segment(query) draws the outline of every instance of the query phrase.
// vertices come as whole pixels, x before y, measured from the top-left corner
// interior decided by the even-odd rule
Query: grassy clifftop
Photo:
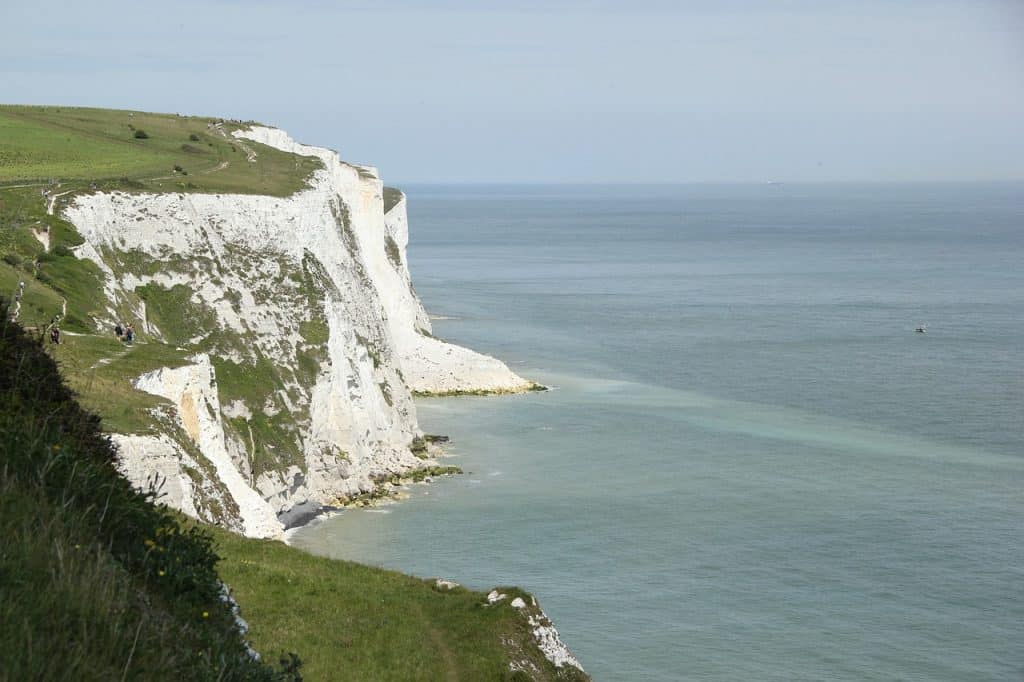
[[[120,185],[132,190],[230,192],[266,194],[286,196],[304,187],[311,172],[321,166],[319,159],[294,155],[257,143],[232,137],[231,133],[247,125],[210,118],[103,109],[0,105],[0,185],[35,184],[57,179],[70,188],[81,182],[111,188]]]
[[[231,133],[247,125],[210,118],[103,109],[0,105],[0,293],[12,298],[20,282],[27,283],[20,319],[30,327],[48,322],[67,305],[64,328],[74,331],[89,331],[88,316],[104,303],[100,272],[92,263],[75,259],[70,250],[83,243],[73,226],[60,217],[62,207],[77,194],[95,191],[245,193],[287,196],[305,187],[313,171],[322,166],[318,158],[293,155],[258,143],[234,138]]]

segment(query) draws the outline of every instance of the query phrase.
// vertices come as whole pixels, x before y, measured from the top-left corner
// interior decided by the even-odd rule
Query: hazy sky
[[[0,101],[115,107],[257,119],[286,129],[302,141],[336,148],[349,160],[378,165],[388,183],[470,181],[552,182],[644,182],[1024,179],[1024,0],[915,0],[699,1],[473,0],[356,2],[243,0],[145,2],[0,0]]]

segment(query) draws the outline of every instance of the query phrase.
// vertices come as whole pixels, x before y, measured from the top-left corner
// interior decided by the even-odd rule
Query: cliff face
[[[168,401],[154,412],[148,433],[116,435],[123,471],[140,487],[160,477],[167,503],[191,515],[258,537],[275,536],[283,530],[277,516],[300,505],[326,504],[373,489],[376,480],[425,466],[409,447],[420,433],[410,392],[519,391],[532,387],[499,361],[431,337],[429,320],[412,289],[405,251],[409,236],[404,195],[384,212],[384,189],[375,169],[346,165],[334,151],[297,144],[281,130],[258,127],[234,135],[322,161],[308,188],[285,198],[249,195],[92,193],[78,196],[62,213],[85,239],[75,255],[94,261],[104,273],[109,325],[116,323],[118,310],[132,310],[143,335],[175,345],[183,352],[177,361],[133,379],[136,387]]]

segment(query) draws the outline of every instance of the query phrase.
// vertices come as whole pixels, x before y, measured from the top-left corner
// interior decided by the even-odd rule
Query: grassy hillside
[[[318,159],[293,155],[254,142],[233,138],[230,133],[245,125],[208,118],[102,109],[0,105],[0,187],[21,184],[41,185],[54,178],[67,189],[95,184],[105,187],[123,186],[134,190],[228,192],[268,194],[285,196],[303,188],[310,173],[321,165]]]
[[[0,305],[0,486],[0,649],[3,653],[0,680],[107,680],[116,679],[189,680],[290,680],[293,676],[259,664],[248,655],[229,605],[222,598],[221,583],[215,569],[217,558],[208,535],[180,524],[175,516],[153,504],[151,495],[137,492],[115,471],[115,449],[100,432],[98,419],[81,409],[65,385],[51,356],[17,324],[9,323],[6,306]]]
[[[340,679],[413,681],[460,680],[584,680],[588,678],[573,667],[554,668],[533,643],[526,615],[537,612],[529,605],[522,613],[508,604],[518,595],[531,605],[531,596],[515,588],[501,588],[508,598],[488,606],[485,594],[461,588],[449,591],[437,588],[434,580],[423,580],[391,571],[314,556],[278,542],[251,540],[214,528],[217,549],[222,558],[218,570],[231,586],[252,627],[250,635],[257,650],[301,652],[304,676],[310,680]],[[511,661],[531,672],[517,675],[509,667]]]

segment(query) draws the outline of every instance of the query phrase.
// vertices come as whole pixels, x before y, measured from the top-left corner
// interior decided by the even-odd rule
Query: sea
[[[465,474],[410,488],[410,499],[377,509],[344,512],[298,531],[291,542],[312,552],[450,580],[478,589],[515,584],[534,593],[565,641],[596,680],[1024,680],[1024,184],[779,184],[655,186],[409,186],[410,260],[414,283],[439,337],[500,357],[520,375],[552,387],[547,393],[417,400],[423,431],[451,436],[448,460]]]

